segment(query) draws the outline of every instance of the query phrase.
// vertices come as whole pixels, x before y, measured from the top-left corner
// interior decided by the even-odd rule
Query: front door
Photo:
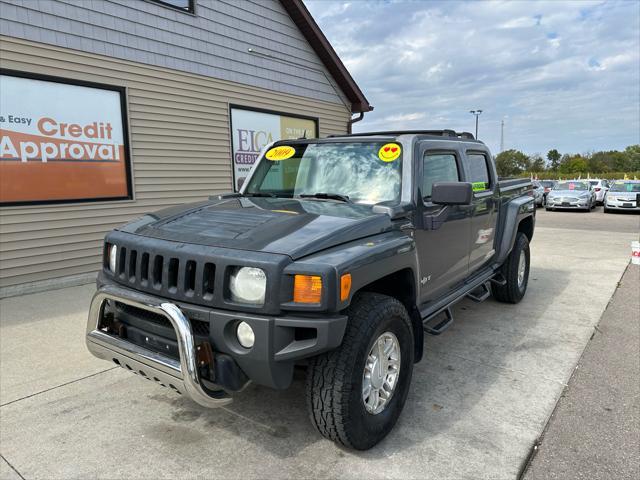
[[[453,205],[449,206],[437,205],[431,202],[431,189],[434,182],[454,182],[462,180],[461,152],[454,150],[418,150],[419,154],[417,174],[421,181],[418,201],[422,201],[423,217],[436,214],[445,208],[449,211],[445,221],[438,229],[416,229],[416,242],[420,265],[420,304],[435,299],[447,292],[453,285],[466,277],[468,269],[470,219],[470,207]]]
[[[495,181],[489,152],[479,151],[467,151],[464,160],[468,180],[473,183],[473,211],[471,219],[471,232],[469,256],[469,272],[472,273],[480,268],[492,258],[495,253],[494,242],[497,223],[497,205],[499,200],[496,196]]]

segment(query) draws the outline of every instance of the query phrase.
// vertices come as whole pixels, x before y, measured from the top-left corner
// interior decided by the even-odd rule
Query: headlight
[[[229,281],[229,287],[231,295],[231,300],[238,303],[245,303],[255,305],[260,305],[264,304],[266,288],[266,276],[263,270],[259,268],[249,267],[238,267],[235,271],[231,273]]]
[[[108,246],[109,250],[108,254],[109,256],[108,262],[109,270],[113,273],[115,273],[116,269],[117,247],[118,246],[112,244],[112,245]]]

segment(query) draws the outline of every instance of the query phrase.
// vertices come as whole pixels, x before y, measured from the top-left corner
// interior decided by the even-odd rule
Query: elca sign
[[[115,87],[101,87],[79,85],[61,80],[27,78],[17,75],[0,75],[0,201],[4,204],[120,199],[131,197],[124,123],[122,90]]]
[[[240,189],[263,148],[271,142],[283,139],[314,138],[318,136],[318,128],[317,119],[300,117],[293,115],[285,115],[274,112],[252,110],[247,107],[231,106],[232,153],[234,172],[234,187],[236,191]]]

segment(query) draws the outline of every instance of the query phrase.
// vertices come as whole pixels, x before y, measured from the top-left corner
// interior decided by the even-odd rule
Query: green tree
[[[501,152],[501,153],[496,156],[496,167],[499,175],[504,177],[517,175],[525,171],[530,170],[531,164],[529,157],[520,151],[512,149]]]
[[[587,159],[581,156],[580,154],[570,155],[565,154],[561,159],[561,162],[559,168],[560,172],[569,174],[582,173],[586,174],[588,170],[588,164]]]
[[[587,158],[588,171],[594,173],[602,173],[607,172],[613,170],[609,164],[609,157],[607,152],[595,152]]]
[[[557,171],[560,165],[561,154],[559,153],[557,149],[551,149],[547,154],[547,158],[549,162],[549,169],[555,171]]]
[[[531,156],[529,160],[530,164],[530,171],[535,172],[540,172],[544,171],[546,166],[545,161],[540,154],[535,154]]]
[[[633,145],[627,146],[624,152],[628,159],[630,164],[630,170],[635,171],[640,171],[640,144]]]

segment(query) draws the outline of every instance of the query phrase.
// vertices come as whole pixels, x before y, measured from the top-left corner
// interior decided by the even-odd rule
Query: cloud
[[[422,112],[413,112],[415,113],[402,114],[385,117],[384,121],[395,122],[409,122],[425,118],[426,114]]]
[[[533,2],[527,1],[467,2],[445,1],[413,2],[391,1],[351,2],[304,0],[308,7],[375,109],[353,127],[355,131],[388,128],[451,128],[469,131],[474,129],[474,117],[467,112],[472,109],[484,109],[480,119],[480,137],[496,152],[500,141],[500,122],[506,114],[505,146],[532,153],[557,148],[563,152],[582,152],[595,149],[624,148],[627,144],[640,143],[640,2]]]

